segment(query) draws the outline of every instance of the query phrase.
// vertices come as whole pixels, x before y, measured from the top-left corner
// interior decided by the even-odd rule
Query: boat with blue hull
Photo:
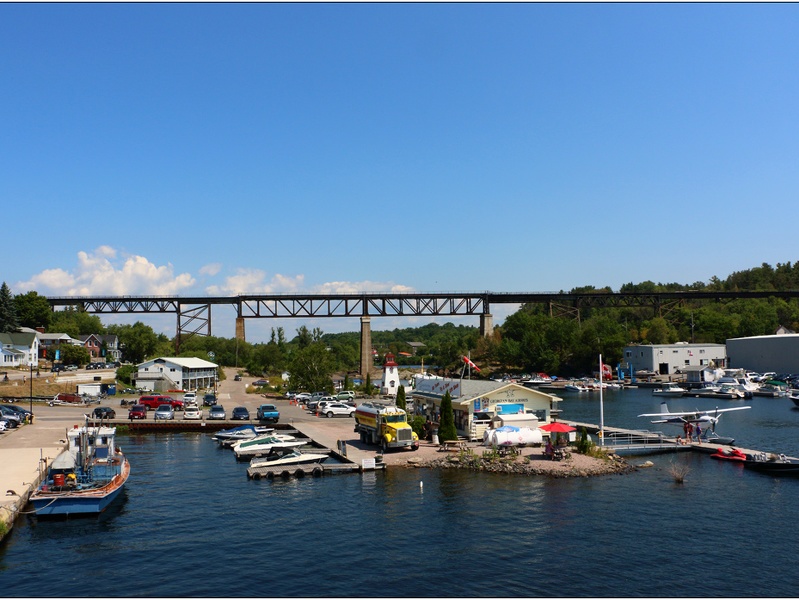
[[[43,517],[101,513],[120,495],[130,474],[130,464],[115,443],[116,428],[107,426],[90,426],[76,426],[67,432],[68,448],[54,459],[40,485],[30,498],[37,516]]]

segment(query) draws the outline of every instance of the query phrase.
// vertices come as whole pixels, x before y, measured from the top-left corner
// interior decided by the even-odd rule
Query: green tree
[[[324,344],[318,342],[294,351],[289,363],[290,375],[290,387],[294,389],[303,389],[311,391],[329,389],[333,370],[332,361]]]
[[[65,333],[74,338],[84,335],[106,333],[106,329],[97,315],[92,315],[81,309],[74,307],[67,307],[63,310],[52,313],[52,315],[49,332]]]
[[[405,389],[403,385],[400,385],[397,392],[396,400],[396,404],[398,408],[405,410],[407,409]]]
[[[108,333],[117,335],[122,348],[124,360],[137,364],[143,362],[147,359],[163,354],[171,356],[169,339],[162,335],[157,335],[151,327],[138,321],[132,325],[113,325],[108,327]]]
[[[18,318],[13,295],[11,293],[10,289],[4,281],[0,287],[0,333],[9,333],[18,331],[20,325]]]
[[[91,359],[89,352],[85,347],[69,344],[59,344],[60,355],[60,359],[63,364],[76,365],[81,366],[89,363]]]
[[[457,430],[454,421],[454,415],[452,405],[452,399],[448,390],[442,398],[440,409],[440,420],[438,433],[440,441],[457,440]]]
[[[30,328],[43,327],[45,331],[49,330],[53,312],[50,305],[45,297],[40,295],[34,291],[30,291],[25,294],[17,294],[14,298],[14,302],[19,323],[21,326]]]

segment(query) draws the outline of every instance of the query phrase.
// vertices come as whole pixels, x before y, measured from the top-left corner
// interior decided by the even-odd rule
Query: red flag
[[[478,368],[476,364],[471,361],[467,356],[463,356],[462,358],[464,363],[468,364],[469,366],[475,370],[475,371],[480,372],[480,368]]]

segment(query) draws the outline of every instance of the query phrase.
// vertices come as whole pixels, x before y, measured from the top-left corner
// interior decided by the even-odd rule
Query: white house
[[[412,395],[417,414],[424,414],[432,421],[439,421],[441,399],[448,390],[451,396],[456,428],[459,434],[472,440],[482,440],[484,432],[494,418],[500,416],[504,422],[513,421],[516,426],[525,426],[525,420],[536,426],[551,422],[552,411],[557,410],[555,402],[561,402],[559,397],[514,383],[507,384],[502,382],[447,379],[417,379]]]
[[[217,369],[218,365],[202,359],[190,357],[159,357],[137,365],[138,370],[134,375],[136,387],[155,392],[162,392],[172,390],[181,390],[186,391],[214,387],[216,383]]]
[[[31,367],[38,368],[38,360],[39,342],[35,332],[23,331],[24,332],[0,333],[0,367],[4,368]]]

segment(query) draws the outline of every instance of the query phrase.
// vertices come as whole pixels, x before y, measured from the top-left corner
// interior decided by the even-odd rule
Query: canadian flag
[[[475,371],[480,372],[480,368],[474,363],[466,356],[462,357],[464,363],[468,364],[469,366],[475,370]]]

